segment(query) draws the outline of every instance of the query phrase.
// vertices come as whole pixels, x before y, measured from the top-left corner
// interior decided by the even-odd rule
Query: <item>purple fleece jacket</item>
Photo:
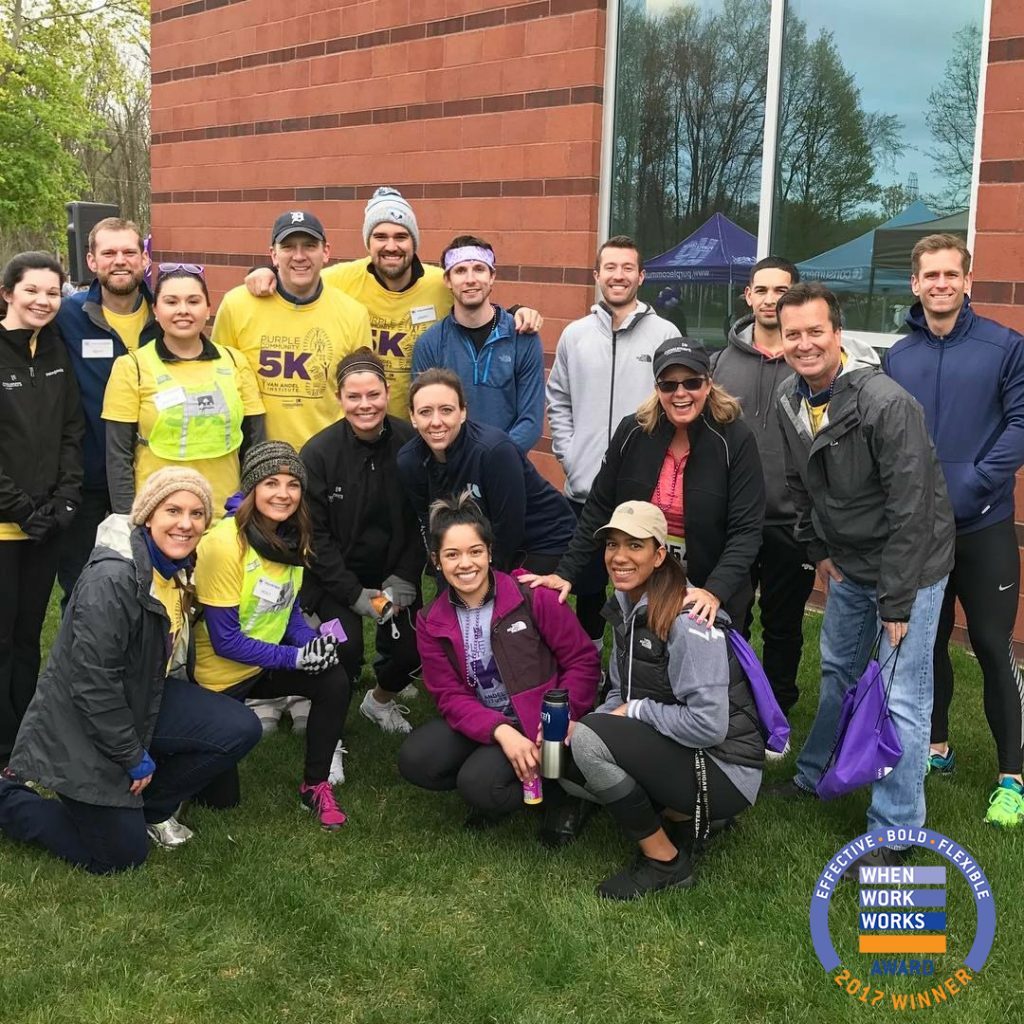
[[[495,604],[491,631],[492,649],[498,669],[525,734],[530,739],[537,735],[544,692],[552,688],[568,688],[571,720],[578,720],[593,708],[601,672],[599,655],[570,607],[559,603],[556,591],[540,588],[530,592],[530,616],[525,616],[524,597],[513,576],[495,570]],[[442,717],[456,731],[479,743],[492,743],[494,729],[510,720],[481,704],[468,677],[463,637],[450,596],[443,591],[427,610],[420,612],[417,623],[417,644],[422,664],[424,684],[435,700]]]

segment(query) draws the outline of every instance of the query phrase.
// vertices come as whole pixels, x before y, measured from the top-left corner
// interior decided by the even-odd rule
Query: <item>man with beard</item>
[[[644,279],[643,262],[635,240],[620,234],[609,238],[598,250],[593,274],[602,297],[587,316],[568,324],[559,340],[546,391],[552,449],[566,475],[565,495],[579,518],[615,428],[623,417],[631,413],[652,394],[652,364],[654,352],[663,341],[678,336],[677,328],[636,297]],[[598,550],[575,583],[577,615],[588,634],[600,647],[604,630],[603,609],[607,579],[602,551]]]
[[[774,407],[776,390],[793,372],[785,361],[776,308],[777,300],[800,280],[797,268],[786,259],[770,255],[754,264],[744,296],[751,312],[731,326],[727,347],[712,360],[713,380],[741,402],[745,421],[755,433],[764,472],[766,491],[766,507],[761,549],[751,571],[753,588],[758,589],[763,640],[763,665],[783,712],[788,712],[798,699],[797,674],[802,651],[804,607],[814,584],[814,571],[804,547],[793,538],[798,515],[786,485],[782,434]],[[742,626],[748,633],[752,620],[751,607]]]
[[[105,462],[105,425],[101,415],[104,393],[115,359],[151,340],[159,331],[152,313],[152,295],[142,279],[148,260],[144,253],[140,229],[134,222],[111,216],[98,222],[88,234],[87,266],[97,276],[88,290],[73,293],[63,299],[56,320],[67,347],[78,384],[85,421],[83,445],[84,476],[81,505],[70,527],[62,533],[58,578],[63,592],[62,609],[66,604],[95,543],[96,529],[110,511]]]
[[[524,454],[535,445],[541,434],[544,410],[543,356],[540,338],[536,333],[516,333],[512,316],[489,300],[496,276],[494,251],[489,243],[470,234],[455,237],[442,254],[443,277],[455,303],[451,313],[420,336],[413,355],[412,376],[434,367],[450,369],[461,378],[473,421],[489,424],[505,431]]]
[[[408,397],[414,348],[418,338],[451,310],[452,300],[439,267],[422,264],[417,254],[420,237],[416,216],[407,200],[394,188],[384,186],[377,188],[365,207],[362,233],[369,257],[328,266],[322,274],[324,283],[361,303],[369,313],[373,348],[385,364],[389,389],[389,414],[409,420]],[[268,268],[256,268],[246,277],[246,286],[253,296],[270,296],[277,285]],[[542,321],[537,311],[514,307],[516,330],[539,331]]]

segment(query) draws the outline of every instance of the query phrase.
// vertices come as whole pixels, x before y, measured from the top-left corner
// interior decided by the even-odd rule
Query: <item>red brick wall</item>
[[[152,216],[155,247],[162,257],[203,262],[216,297],[240,282],[247,267],[266,258],[270,226],[278,212],[308,206],[324,220],[336,259],[363,256],[362,208],[376,185],[393,184],[413,203],[421,230],[421,256],[434,262],[453,234],[479,233],[495,245],[499,263],[498,301],[521,301],[542,310],[548,321],[542,334],[549,359],[563,325],[583,314],[592,299],[592,263],[596,242],[604,47],[604,0],[547,0],[506,4],[496,0],[300,0],[284,5],[264,0],[154,0],[152,22]],[[555,469],[551,456],[541,456],[546,472]]]

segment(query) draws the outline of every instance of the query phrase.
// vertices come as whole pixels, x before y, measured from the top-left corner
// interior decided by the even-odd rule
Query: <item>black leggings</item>
[[[983,673],[985,714],[996,743],[999,773],[1020,774],[1022,770],[1022,721],[1024,717],[1024,684],[1012,649],[1012,636],[1019,596],[1020,559],[1013,519],[1009,518],[981,530],[956,537],[954,567],[949,577],[938,625],[934,655],[934,697],[931,731],[932,744],[944,744],[949,738],[948,714],[953,692],[953,672],[947,645],[954,625],[955,599],[959,599],[964,610],[970,642]]]
[[[300,696],[310,699],[311,705],[305,741],[304,783],[314,785],[327,780],[334,751],[341,735],[351,696],[349,678],[343,667],[338,665],[321,673],[312,674],[296,670],[273,670],[237,684],[223,692],[236,699]],[[195,797],[195,801],[205,806],[221,809],[237,806],[241,796],[237,767],[233,767],[214,779]]]
[[[638,841],[655,833],[662,825],[658,812],[666,808],[689,815],[694,813],[698,798],[694,750],[664,736],[645,723],[622,716],[595,712],[585,716],[580,722],[597,736],[611,754],[613,763],[628,777],[606,789],[601,778],[603,765],[593,763],[584,744],[570,746],[574,765],[595,795],[612,815],[628,838]],[[711,757],[705,757],[710,819],[732,818],[751,806]]]

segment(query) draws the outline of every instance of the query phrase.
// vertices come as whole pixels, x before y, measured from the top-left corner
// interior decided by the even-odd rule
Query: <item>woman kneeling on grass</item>
[[[429,553],[449,585],[418,619],[417,636],[425,686],[434,698],[442,716],[414,730],[399,751],[399,771],[409,782],[430,790],[458,790],[471,807],[466,827],[479,828],[494,824],[523,805],[523,783],[536,779],[540,765],[538,739],[543,694],[550,688],[568,689],[571,719],[577,719],[593,706],[600,674],[600,657],[572,611],[549,590],[532,591],[518,584],[516,577],[490,568],[494,538],[491,526],[467,491],[461,497],[433,502],[429,530]],[[572,838],[566,812],[572,805],[556,783],[546,783],[544,791],[545,819],[540,838],[549,845],[560,845]]]
[[[687,579],[677,559],[668,556],[666,519],[661,510],[648,502],[632,501],[617,506],[609,522],[596,533],[604,539],[606,567],[615,590],[604,611],[614,630],[614,650],[610,665],[611,691],[602,705],[569,730],[573,761],[586,781],[587,789],[607,808],[628,838],[640,844],[637,860],[599,885],[598,894],[604,898],[629,900],[663,888],[693,885],[693,869],[688,853],[670,837],[656,808],[663,808],[674,836],[684,831],[673,824],[692,814],[699,821],[731,818],[754,804],[761,780],[765,746],[750,688],[721,628],[705,627],[683,611]],[[720,612],[719,626],[729,618]]]
[[[341,734],[350,699],[349,679],[338,659],[335,639],[307,626],[297,600],[310,550],[312,528],[303,497],[307,471],[293,448],[286,442],[265,442],[248,449],[241,471],[242,493],[228,500],[228,515],[204,537],[199,549],[196,577],[197,597],[204,610],[197,631],[195,679],[203,687],[240,699],[299,695],[312,700],[306,735],[304,779],[298,790],[302,806],[315,813],[323,829],[336,831],[347,819],[338,807],[328,779],[332,758]],[[199,801],[214,807],[235,806],[240,798],[237,774],[233,769],[199,795]]]
[[[147,857],[147,837],[162,847],[180,846],[193,834],[173,817],[178,805],[236,762],[259,740],[261,732],[256,716],[243,706],[176,676],[188,661],[192,555],[213,512],[208,482],[190,468],[167,468],[154,473],[137,492],[130,517],[111,515],[99,527],[96,547],[74,590],[34,698],[21,725],[10,766],[0,783],[0,829],[13,839],[38,843],[59,857],[96,874],[110,873],[141,865]],[[31,779],[58,793],[59,800],[45,799],[17,779]]]

